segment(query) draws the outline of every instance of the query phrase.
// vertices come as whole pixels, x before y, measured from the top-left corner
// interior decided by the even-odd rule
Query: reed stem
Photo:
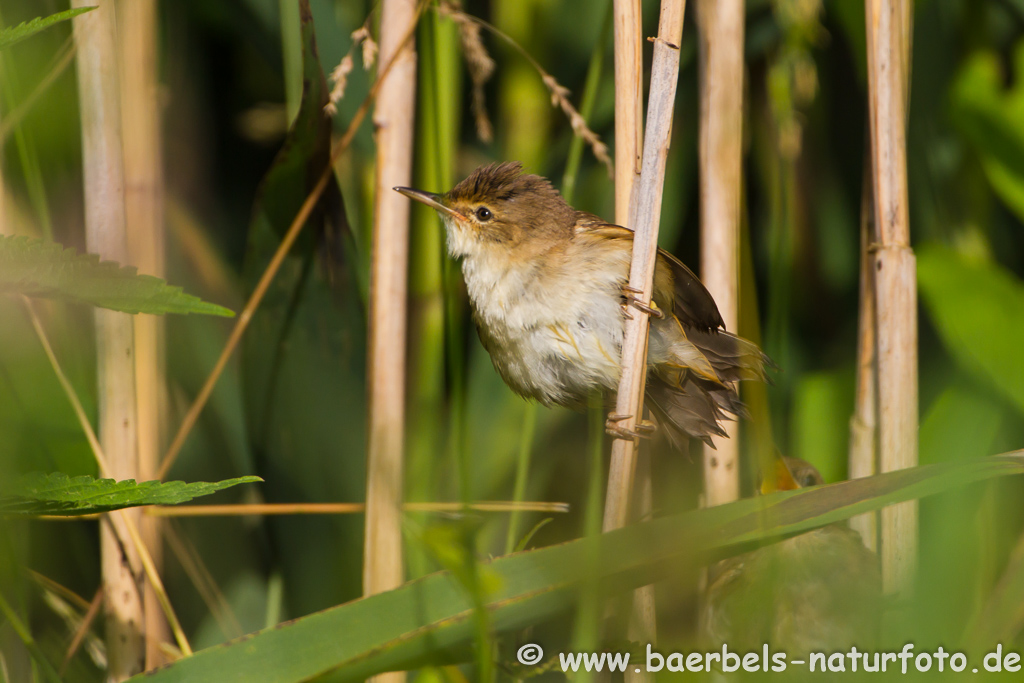
[[[700,113],[701,269],[702,280],[715,299],[727,329],[735,331],[738,326],[739,246],[740,205],[742,174],[744,4],[743,0],[699,0],[697,14],[700,31]],[[727,438],[713,437],[715,448],[704,447],[705,505],[712,506],[739,499],[738,423],[730,422],[726,424]]]
[[[415,27],[418,16],[416,0],[383,0],[381,7],[380,58],[382,64],[395,60],[392,70],[381,75],[382,82],[373,118],[377,134],[377,166],[370,294],[368,382],[369,388],[369,425],[363,590],[367,596],[400,586],[404,578],[401,519],[402,515],[405,400],[406,311],[409,225],[409,202],[390,188],[411,184],[416,83],[416,58],[413,43],[404,43],[404,36]],[[400,683],[406,679],[404,672],[391,672],[374,678],[379,683]]]
[[[642,34],[642,13],[640,0],[613,0],[614,61],[615,77],[615,223],[630,228],[630,205],[634,184],[640,176],[643,144],[643,103],[642,80],[643,71]]]
[[[631,192],[619,187],[620,177],[624,184],[632,181],[632,176],[619,167],[631,157],[616,156],[616,217],[620,214],[620,200],[630,195],[629,220],[623,224],[634,230],[629,286],[640,292],[638,299],[646,304],[651,301],[666,163],[671,134],[679,69],[679,54],[686,0],[663,0],[651,71],[649,106],[639,182]],[[616,414],[631,416],[618,425],[634,431],[643,411],[649,317],[644,311],[634,310],[626,322],[622,350],[622,370],[616,398]],[[635,440],[618,438],[613,440],[603,525],[606,532],[628,524],[637,462]],[[634,594],[634,611],[639,617],[632,622],[653,637],[654,628],[653,601],[649,600],[650,594],[641,589]],[[649,673],[627,671],[626,681],[649,678]],[[617,17],[616,63],[617,83],[619,79],[619,22]],[[616,116],[625,108],[632,111],[632,103],[628,100],[621,106],[617,91]],[[617,123],[617,151],[619,139]]]
[[[97,4],[99,8],[72,20],[77,48],[77,65],[83,146],[86,245],[89,251],[108,261],[128,262],[124,186],[124,158],[114,0],[72,0],[73,8]],[[134,331],[132,317],[126,314],[96,309],[97,377],[99,397],[99,439],[111,476],[118,479],[139,479]],[[108,681],[121,681],[145,669],[145,618],[143,604],[144,577],[138,550],[130,543],[121,544],[110,524],[100,528],[101,558],[107,630]],[[139,511],[127,511],[124,516],[137,524]]]
[[[666,0],[662,3],[658,36],[655,40],[642,168],[639,182],[634,191],[626,226],[635,230],[629,281],[629,286],[641,292],[637,298],[644,303],[650,303],[657,248],[657,239],[668,149],[672,125],[679,68],[679,50],[685,6],[684,0]],[[634,309],[626,322],[622,353],[622,371],[616,399],[616,413],[631,416],[617,423],[626,430],[634,430],[642,412],[649,317],[645,312]],[[613,440],[611,461],[603,527],[605,531],[623,527],[628,521],[631,494],[636,466],[634,439]],[[622,197],[617,187],[617,202]]]
[[[878,472],[877,451],[877,380],[875,287],[874,261],[869,248],[874,239],[871,157],[866,152],[863,177],[860,224],[860,256],[858,334],[854,415],[850,418],[850,440],[848,466],[848,479],[872,476]],[[859,533],[866,547],[875,552],[878,548],[878,514],[866,513],[850,519],[850,527]]]
[[[869,0],[865,3],[869,88],[869,112],[873,182],[875,238],[874,258],[878,385],[879,468],[882,473],[915,466],[918,460],[918,385],[917,346],[916,261],[910,246],[905,128],[906,95],[907,89],[906,52],[910,45],[907,0],[893,1]],[[881,510],[880,540],[883,589],[887,594],[908,592],[916,570],[917,542],[917,504],[911,501]]]
[[[125,191],[125,210],[130,261],[143,273],[164,278],[165,270],[164,189],[163,185],[161,117],[159,104],[157,7],[155,0],[119,0],[118,11],[122,85]],[[164,320],[161,316],[138,315],[133,318],[136,344],[135,366],[137,393],[139,472],[141,481],[156,479],[166,431],[166,404]],[[144,595],[147,641],[145,666],[149,669],[166,662],[160,645],[171,640],[171,634],[152,586],[147,586]],[[143,517],[140,531],[158,572],[162,567],[161,522]]]

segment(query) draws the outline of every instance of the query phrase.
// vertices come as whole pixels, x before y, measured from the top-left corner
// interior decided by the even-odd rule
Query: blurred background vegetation
[[[919,266],[921,463],[948,462],[1011,450],[1024,444],[1024,8],[1022,0],[919,0],[915,5],[908,144],[911,231]],[[747,0],[744,206],[748,251],[741,333],[758,339],[781,368],[767,394],[773,446],[814,463],[829,482],[845,479],[856,348],[860,212],[866,127],[864,8],[858,0]],[[190,481],[259,474],[267,483],[224,492],[218,502],[362,501],[365,484],[365,309],[374,171],[373,127],[366,123],[336,167],[351,234],[309,236],[294,249],[169,476]],[[167,279],[206,299],[239,311],[278,241],[289,217],[266,177],[300,103],[303,66],[297,6],[286,0],[176,0],[159,6],[166,185]],[[529,407],[502,384],[472,329],[457,267],[444,255],[441,227],[431,211],[415,207],[411,255],[407,499],[420,501],[511,500],[517,468],[527,473],[524,499],[570,503],[529,540],[531,548],[581,536],[585,525],[590,464],[586,415]],[[195,649],[360,596],[363,517],[350,515],[186,519],[169,523],[164,580]],[[484,91],[495,139],[480,140],[456,25],[431,8],[420,21],[416,186],[440,192],[485,161],[515,159],[564,188],[577,208],[612,217],[612,180],[588,149],[566,179],[575,135],[533,66],[506,42],[485,31],[482,40],[497,66]],[[1,233],[41,236],[84,250],[80,130],[74,72],[61,59],[72,43],[66,23],[0,53]],[[921,581],[911,614],[923,642],[947,642],[982,619],[1024,523],[1020,481],[984,484],[921,502]],[[23,311],[15,300],[0,297],[0,478],[31,470],[95,474],[93,456]],[[612,143],[614,102],[608,0],[466,0],[464,10],[496,25],[566,87],[600,139]],[[692,8],[687,9],[677,110],[661,230],[662,244],[693,266],[697,263],[697,53]],[[11,525],[0,553],[51,579],[90,601],[100,581],[96,522],[33,522]],[[503,554],[549,514],[524,513],[510,532],[507,513],[480,513],[476,517],[407,516],[408,576],[452,566],[451,551],[469,540],[479,558]],[[226,341],[231,321],[182,316],[167,320],[167,430],[172,434]],[[61,362],[93,417],[96,386],[91,310],[52,302],[41,308]],[[339,63],[375,6],[361,0],[311,0],[320,62],[326,75]],[[699,492],[699,458],[677,458],[665,449],[655,453],[655,514],[693,508]],[[69,638],[69,622],[25,574],[8,578],[43,650],[60,662]],[[693,639],[695,580],[659,587],[662,649]],[[357,55],[333,128],[343,133],[372,81]],[[66,8],[60,0],[2,0],[3,27]],[[102,674],[86,650],[72,659],[66,680],[99,680]],[[644,0],[645,36],[655,33],[657,3]],[[48,76],[54,80],[32,104],[28,98]],[[589,69],[592,104],[582,106]],[[745,468],[746,493],[753,491],[754,472]]]

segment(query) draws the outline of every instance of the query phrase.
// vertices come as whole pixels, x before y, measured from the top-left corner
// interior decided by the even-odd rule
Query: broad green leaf
[[[974,458],[990,452],[1005,411],[998,399],[981,387],[975,388],[963,382],[956,382],[947,387],[934,401],[922,418],[920,429],[920,463],[925,464]]]
[[[840,371],[808,373],[803,374],[795,384],[794,404],[791,415],[791,434],[793,454],[812,463],[828,482],[845,479],[849,444],[849,417],[852,413],[854,392],[851,373],[844,369]]]
[[[138,274],[136,268],[100,260],[98,256],[90,254],[78,254],[71,248],[22,236],[0,236],[0,292],[61,299],[129,313],[163,314],[172,313],[184,314],[191,313],[225,316],[234,316],[233,311],[185,293],[181,288],[168,285],[164,280],[151,276]]]
[[[966,626],[966,634],[979,650],[992,643],[1013,641],[1024,628],[1024,614],[1021,609],[1024,599],[1024,535],[1013,550],[1004,572],[994,587],[977,619]]]
[[[756,544],[775,540],[895,503],[929,495],[993,477],[1024,473],[1024,452],[961,463],[932,465],[797,491],[782,492],[646,522],[589,539],[506,556],[487,564],[499,586],[487,603],[495,631],[504,632],[537,623],[567,610],[573,604],[588,558],[597,557],[596,566],[605,592],[620,592],[679,574],[680,570],[748,550]],[[141,683],[261,681],[267,683],[291,683],[325,675],[331,681],[357,681],[379,672],[420,666],[466,655],[474,631],[472,600],[449,572],[441,572],[408,583],[397,589],[335,607],[198,653],[162,669],[132,679]]]
[[[63,21],[96,9],[96,7],[85,7],[66,10],[44,17],[38,17],[13,27],[0,30],[0,48],[8,47],[43,30]]]
[[[918,250],[918,282],[924,302],[946,347],[963,368],[996,389],[1024,412],[1024,354],[1020,345],[1024,335],[1024,283],[996,263],[972,262],[946,247],[927,246]]]
[[[999,56],[993,52],[979,52],[967,61],[951,87],[951,107],[953,120],[977,151],[993,188],[1010,209],[1024,221],[1024,129],[1019,124],[1024,118],[1024,83],[1018,78],[1011,90],[1004,90]],[[1024,41],[1016,47],[1014,58],[1014,71],[1019,74],[1024,68]]]
[[[915,634],[918,639],[955,639],[966,633],[965,624],[978,611],[977,598],[989,594],[995,569],[978,559],[989,552],[995,540],[992,528],[983,521],[989,506],[983,502],[987,497],[996,496],[995,486],[956,490],[922,501],[919,511],[920,526],[918,563],[924,569],[915,588],[915,601],[918,606],[917,625],[926,625],[927,634]],[[961,377],[953,380],[922,414],[920,433],[920,464],[971,460],[992,452],[993,444],[1006,415],[1014,410],[987,388]],[[963,374],[948,371],[948,360],[945,376]]]
[[[62,472],[48,474],[32,473],[24,476],[11,488],[0,492],[0,517],[18,517],[48,515],[69,516],[91,514],[144,505],[174,505],[239,484],[263,481],[259,477],[246,476],[213,483],[172,481],[168,482],[150,481],[138,483],[134,480],[95,479],[89,476],[70,477]]]

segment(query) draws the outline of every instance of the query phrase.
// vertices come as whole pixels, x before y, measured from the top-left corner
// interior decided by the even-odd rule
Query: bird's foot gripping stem
[[[636,424],[635,429],[629,429],[618,424],[619,422],[630,419],[634,416],[613,413],[608,416],[605,427],[606,433],[616,438],[629,440],[648,439],[657,431],[657,426],[652,422],[648,420],[642,420]]]
[[[665,317],[664,312],[658,308],[656,304],[652,300],[650,304],[645,303],[636,296],[643,293],[642,291],[627,284],[622,286],[623,294],[626,301],[626,306],[631,306],[646,313],[652,317],[661,319]],[[627,310],[626,312],[627,316],[631,317]]]

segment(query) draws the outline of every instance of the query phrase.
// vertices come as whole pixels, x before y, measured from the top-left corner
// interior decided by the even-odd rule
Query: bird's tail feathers
[[[657,365],[648,378],[646,397],[651,410],[673,444],[678,445],[690,437],[699,438],[713,448],[712,436],[727,436],[721,423],[726,420],[750,417],[739,397],[735,382],[743,380],[769,381],[765,368],[775,365],[754,343],[727,332],[703,332],[692,328],[686,331],[685,339],[678,339],[671,345],[673,361]]]
[[[726,331],[706,332],[692,329],[687,331],[687,338],[704,355],[723,381],[731,382],[745,380],[771,381],[767,373],[768,368],[776,369],[776,365],[756,344]]]
[[[736,406],[738,399],[734,401],[724,395],[731,390],[727,387],[693,377],[687,377],[681,385],[672,384],[657,375],[651,375],[647,380],[646,395],[647,403],[663,431],[674,447],[680,447],[691,437],[700,439],[713,448],[712,436],[728,436],[720,423],[730,418],[726,406]]]

